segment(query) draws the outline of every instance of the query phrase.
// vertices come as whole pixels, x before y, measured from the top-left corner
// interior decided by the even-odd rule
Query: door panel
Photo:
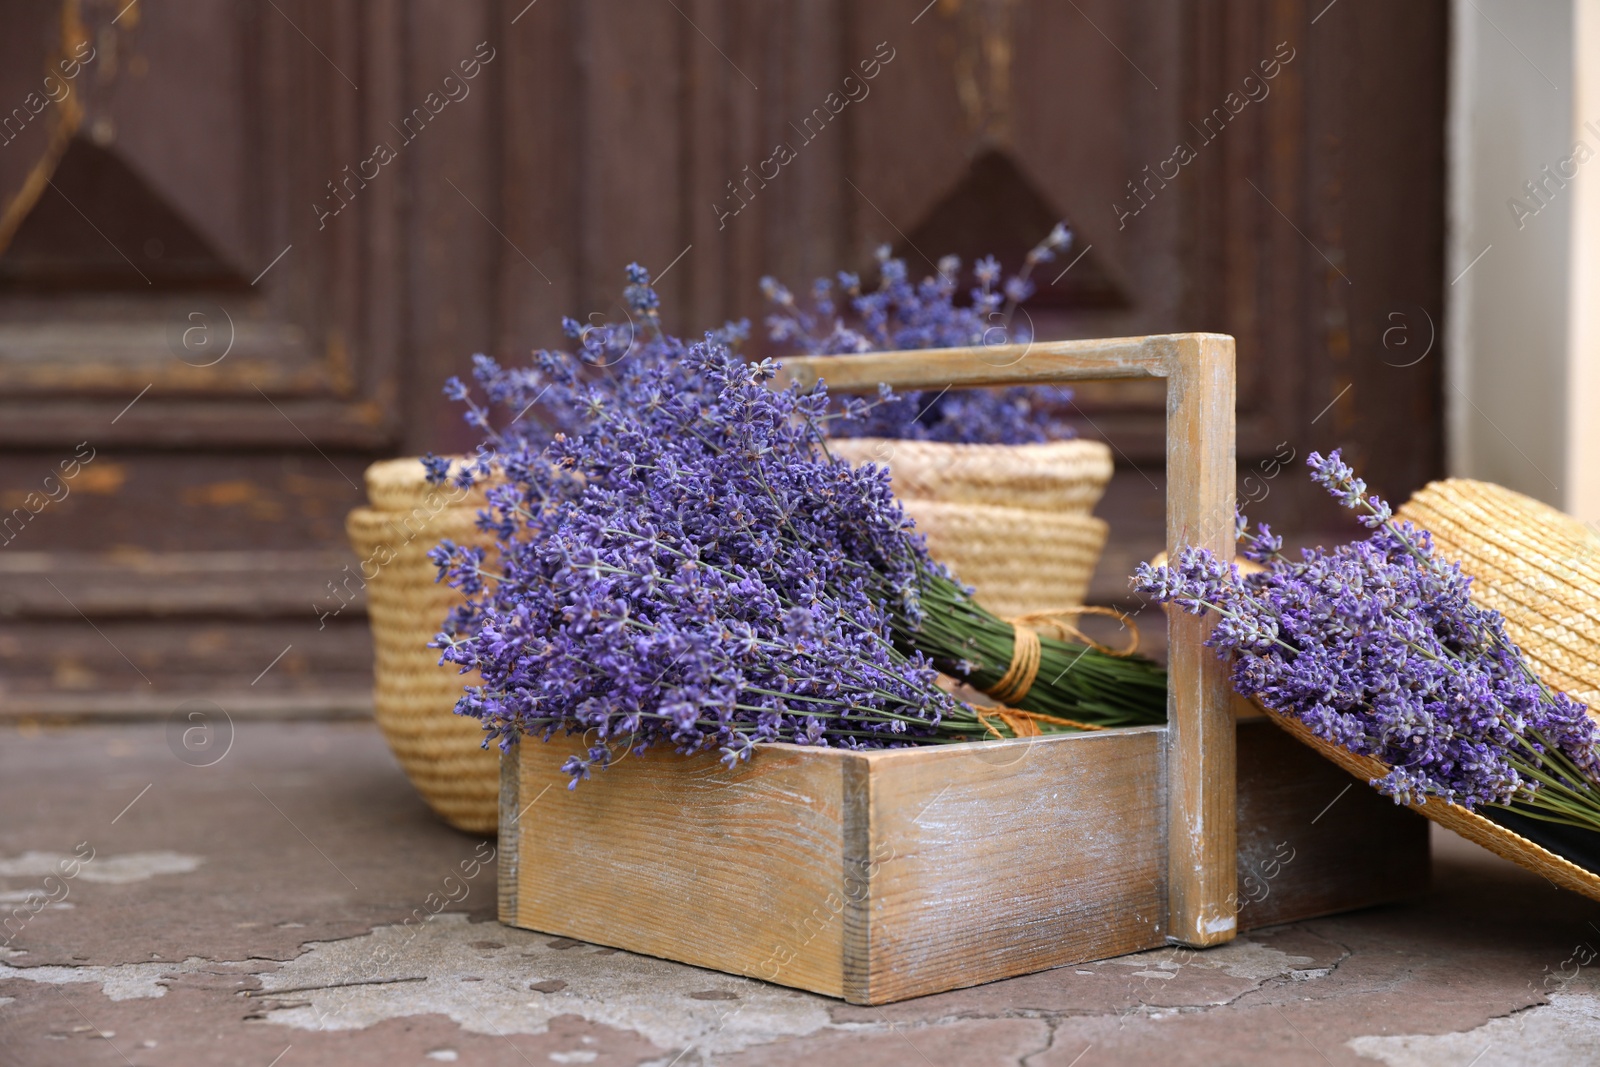
[[[0,714],[152,712],[198,697],[260,715],[363,707],[369,656],[359,596],[328,599],[348,574],[341,516],[362,500],[361,469],[380,456],[466,448],[472,437],[437,389],[481,350],[511,361],[561,340],[559,317],[616,314],[624,264],[639,259],[658,273],[668,326],[690,334],[726,319],[764,314],[755,279],[770,272],[795,285],[835,268],[870,270],[875,246],[888,242],[919,272],[945,252],[1016,259],[1053,219],[1066,218],[1078,237],[1030,311],[1045,338],[1216,329],[1238,337],[1241,494],[1257,517],[1311,535],[1339,521],[1305,486],[1297,462],[1310,449],[1344,446],[1380,491],[1399,498],[1441,470],[1438,352],[1409,363],[1441,319],[1445,4],[1346,0],[1332,7],[1265,0],[959,0],[628,3],[526,0],[33,2],[0,0],[0,280]],[[1120,469],[1101,511],[1120,531],[1094,587],[1098,599],[1125,597],[1126,570],[1160,545],[1163,414],[1158,384],[1084,384],[1068,409],[1084,434],[1113,443]],[[1402,358],[1385,342],[1398,322],[1420,342]]]

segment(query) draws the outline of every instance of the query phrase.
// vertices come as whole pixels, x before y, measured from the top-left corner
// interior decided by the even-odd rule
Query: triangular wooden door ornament
[[[43,189],[18,223],[8,246],[0,254],[0,283],[38,288],[106,289],[193,288],[244,288],[248,283],[176,209],[118,154],[100,147],[80,136],[71,139]]]
[[[988,254],[998,258],[1007,277],[1021,269],[1025,255],[1059,222],[1071,220],[1045,197],[1003,150],[989,147],[974,159],[957,182],[895,248],[896,255],[906,259],[915,276],[924,254],[936,260],[947,253],[959,256],[965,266]],[[1103,268],[1081,234],[1063,258],[1035,274],[1038,291],[1028,303],[1034,309],[1123,308],[1130,302]]]

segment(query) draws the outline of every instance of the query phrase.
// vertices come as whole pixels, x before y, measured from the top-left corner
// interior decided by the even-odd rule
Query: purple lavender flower
[[[457,476],[465,483],[493,476],[479,525],[496,536],[496,552],[444,542],[430,554],[442,576],[468,597],[436,638],[443,660],[480,673],[484,684],[468,688],[456,711],[479,718],[503,747],[522,735],[582,734],[586,751],[566,761],[573,785],[627,752],[667,743],[686,753],[716,747],[730,763],[747,757],[759,741],[866,748],[984,737],[992,727],[936,684],[936,666],[996,682],[1004,673],[1014,646],[1011,627],[983,611],[929,555],[892,492],[882,466],[852,467],[825,452],[822,426],[842,418],[867,417],[896,397],[884,388],[875,401],[854,399],[833,413],[825,390],[773,389],[776,363],[746,363],[732,350],[743,331],[732,325],[690,345],[664,333],[646,271],[629,267],[630,330],[566,322],[580,353],[538,352],[531,368],[507,368],[484,356],[474,357],[474,375],[494,405],[518,412],[500,429],[463,388],[469,421],[485,428],[486,443]],[[1112,656],[1041,637],[1051,671],[1026,697],[1039,713],[1116,725],[1161,721],[1165,707],[1165,674],[1150,661]],[[555,434],[523,416],[535,405],[548,405]],[[922,632],[929,602],[941,614],[936,639]],[[450,464],[429,457],[429,478],[447,478]]]
[[[1001,266],[992,256],[979,260],[972,269],[976,285],[967,292],[968,303],[957,305],[961,262],[955,255],[940,258],[934,275],[913,284],[903,260],[893,258],[888,245],[878,249],[879,289],[864,293],[855,274],[840,273],[835,281],[822,277],[813,284],[810,307],[802,307],[787,288],[770,278],[761,279],[762,290],[774,310],[766,320],[771,340],[812,355],[989,345],[1031,340],[1027,326],[1012,323],[1015,309],[1034,292],[1028,276],[1036,265],[1051,260],[1071,242],[1071,232],[1061,223],[1027,255],[1022,272],[1001,284]],[[1044,402],[1052,391],[1018,386],[1010,389],[948,392],[929,397],[914,391],[876,409],[869,417],[833,425],[829,431],[840,435],[903,438],[960,443],[1024,444],[1072,437],[1075,431]],[[1071,399],[1069,390],[1053,390],[1057,398]],[[841,303],[853,314],[848,325]]]
[[[1434,557],[1427,533],[1394,520],[1388,504],[1367,494],[1366,485],[1337,453],[1308,456],[1314,479],[1376,531],[1367,540],[1330,549],[1304,550],[1300,562],[1281,556],[1281,541],[1264,526],[1247,539],[1250,556],[1269,565],[1262,573],[1243,575],[1202,549],[1186,548],[1171,567],[1140,566],[1133,583],[1141,593],[1195,614],[1213,610],[1220,619],[1207,643],[1232,660],[1235,689],[1303,722],[1323,739],[1379,761],[1391,769],[1376,785],[1401,803],[1434,796],[1469,808],[1516,805],[1522,815],[1600,830],[1600,734],[1581,704],[1541,683],[1506,634],[1501,616],[1470,602],[1470,580],[1457,566]]]
[[[421,459],[427,480],[432,483],[437,484],[446,481],[451,463],[448,457],[440,457],[430,452]],[[464,395],[461,399],[465,399]]]
[[[716,746],[737,760],[758,740],[853,747],[926,739],[958,704],[935,685],[933,666],[894,647],[886,605],[914,598],[918,568],[934,568],[889,490],[885,473],[825,459],[815,447],[826,394],[773,390],[765,384],[774,367],[746,365],[723,344],[711,340],[688,347],[675,365],[643,362],[620,376],[581,437],[557,436],[535,461],[524,455],[511,482],[488,490],[499,519],[512,531],[494,568],[485,569],[482,552],[443,544],[435,556],[451,581],[470,595],[439,636],[445,660],[479,670],[484,680],[461,703],[505,743],[524,732],[548,737],[559,729],[587,732],[592,744],[567,766],[575,782],[627,749],[665,741],[686,752]],[[704,388],[673,387],[678,374],[703,377]]]
[[[1268,523],[1259,523],[1254,533],[1249,531],[1246,520],[1240,514],[1235,537],[1240,543],[1240,554],[1250,560],[1260,563],[1266,563],[1282,553],[1283,540],[1281,536],[1273,534]]]
[[[1367,512],[1357,520],[1374,529],[1385,525],[1393,515],[1387,503],[1376,497],[1367,498],[1365,481],[1355,476],[1354,470],[1342,460],[1340,450],[1335,450],[1326,459],[1316,452],[1308,454],[1307,461],[1313,472],[1313,481],[1322,486],[1344,506],[1353,510],[1361,509]]]

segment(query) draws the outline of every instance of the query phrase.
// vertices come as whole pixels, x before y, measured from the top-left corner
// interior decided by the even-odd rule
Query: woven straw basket
[[[417,458],[374,463],[365,474],[371,506],[354,509],[347,518],[346,531],[361,560],[375,649],[374,717],[411,783],[438,814],[457,829],[477,833],[493,832],[498,822],[499,751],[482,749],[483,731],[475,720],[454,715],[453,708],[465,685],[476,683],[476,675],[462,676],[454,666],[439,666],[439,650],[426,647],[452,607],[462,603],[461,593],[435,580],[437,572],[426,553],[444,538],[467,544],[493,544],[475,525],[477,511],[485,506],[481,488],[465,493],[452,487],[429,487]]]
[[[877,462],[889,467],[895,492],[927,540],[930,553],[976,590],[976,600],[1003,618],[1082,604],[1107,535],[1107,525],[1090,514],[1112,475],[1111,449],[1099,442],[1076,440],[1021,446],[951,444],[869,438],[839,438],[828,441],[829,450],[852,463]]]
[[[1470,594],[1475,603],[1503,613],[1509,635],[1547,684],[1587,703],[1595,716],[1600,694],[1600,536],[1574,518],[1504,487],[1463,478],[1431,483],[1398,510],[1398,515],[1432,534],[1435,551],[1474,578]],[[1426,817],[1556,884],[1600,901],[1600,877],[1490,819],[1435,797],[1410,806]],[[1265,709],[1273,721],[1328,759],[1368,783],[1389,773],[1382,763],[1322,740],[1296,718]]]

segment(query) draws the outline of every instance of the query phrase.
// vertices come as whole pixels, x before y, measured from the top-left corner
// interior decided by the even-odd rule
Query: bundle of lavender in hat
[[[823,426],[837,418],[862,418],[895,398],[885,389],[875,403],[852,398],[832,412],[825,389],[773,388],[774,363],[747,364],[732,349],[743,330],[729,326],[689,345],[663,332],[647,274],[635,265],[626,296],[634,317],[628,326],[593,329],[567,324],[582,353],[540,352],[534,367],[507,370],[480,356],[475,374],[493,401],[520,413],[537,403],[559,410],[556,437],[524,424],[497,431],[460,382],[449,387],[490,439],[463,479],[494,474],[502,483],[488,490],[499,557],[491,567],[483,550],[444,543],[435,553],[443,576],[468,596],[438,638],[445,660],[479,671],[484,684],[468,689],[457,711],[478,717],[503,748],[522,735],[583,734],[585,751],[566,762],[574,783],[627,754],[662,744],[686,753],[718,748],[731,765],[766,740],[857,748],[953,742],[1165,721],[1166,673],[1149,660],[1031,634],[1019,651],[1013,626],[986,612],[927,552],[894,497],[882,467],[853,468],[827,453]],[[1004,694],[1009,708],[972,708],[936,684],[939,671]]]
[[[1201,549],[1185,549],[1171,567],[1141,566],[1134,580],[1140,592],[1193,613],[1214,611],[1221,617],[1209,641],[1222,656],[1232,656],[1234,688],[1274,711],[1298,720],[1324,741],[1377,760],[1389,770],[1373,784],[1402,804],[1436,796],[1526,835],[1593,871],[1600,869],[1600,753],[1600,734],[1580,703],[1542,683],[1506,633],[1501,615],[1470,602],[1470,577],[1434,555],[1429,534],[1395,518],[1336,452],[1308,457],[1314,479],[1376,532],[1367,540],[1326,550],[1305,550],[1298,562],[1281,555],[1282,541],[1264,524],[1251,534],[1239,518],[1243,555],[1266,566],[1251,575]]]

